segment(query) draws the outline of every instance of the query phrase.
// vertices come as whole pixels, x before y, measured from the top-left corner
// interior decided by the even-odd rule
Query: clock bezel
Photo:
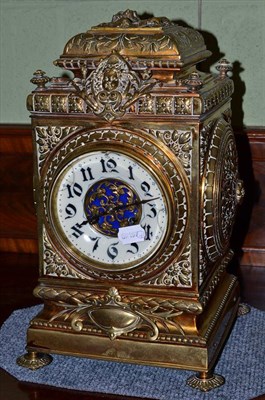
[[[50,197],[50,206],[49,208],[51,220],[56,230],[57,235],[61,242],[66,242],[70,255],[77,257],[80,261],[84,261],[90,265],[92,262],[94,268],[104,271],[117,272],[129,270],[135,268],[145,260],[152,258],[154,253],[155,255],[158,251],[164,239],[165,241],[169,234],[169,223],[164,233],[163,237],[159,239],[158,244],[154,246],[154,250],[151,250],[150,254],[140,257],[136,260],[123,264],[112,262],[114,263],[104,263],[100,261],[97,261],[78,250],[74,244],[69,239],[62,228],[59,219],[57,201],[58,190],[61,182],[65,175],[65,173],[74,163],[79,161],[80,156],[85,156],[91,153],[95,153],[99,151],[99,149],[95,150],[88,149],[90,150],[83,153],[75,157],[63,168],[61,168],[54,180],[51,188]],[[161,192],[167,215],[167,221],[169,221],[169,215],[173,215],[169,211],[169,207],[165,190],[161,184],[162,176],[158,177],[156,172],[152,169],[152,173],[149,165],[143,165],[143,162],[139,162],[139,157],[137,157],[130,155],[131,160],[133,160],[139,164],[154,178]],[[109,145],[105,148],[101,145],[100,147],[100,152],[118,153],[128,157],[129,155],[123,151],[119,151],[113,146]]]
[[[74,134],[70,136],[56,149],[55,154],[50,154],[49,159],[43,172],[44,224],[47,236],[57,251],[76,271],[80,272],[89,278],[109,280],[136,281],[154,274],[166,267],[171,260],[181,253],[185,242],[188,218],[180,226],[181,238],[177,237],[175,217],[177,213],[177,203],[174,183],[169,176],[169,170],[173,177],[178,173],[180,177],[179,180],[182,185],[181,191],[183,199],[181,203],[186,211],[185,215],[188,217],[189,202],[187,193],[188,187],[181,165],[166,147],[153,137],[148,137],[139,131],[135,132],[119,129],[97,129],[92,131],[84,129],[84,131],[78,133],[78,138]],[[144,257],[129,268],[114,271],[99,265],[95,261],[90,262],[83,257],[79,257],[73,249],[61,237],[57,222],[52,215],[51,208],[51,190],[61,171],[74,159],[89,152],[93,152],[98,150],[120,152],[134,159],[153,174],[163,193],[168,211],[168,226],[165,236],[158,248],[148,258]],[[69,145],[74,143],[74,149],[69,152]],[[126,134],[131,136],[131,141],[125,140]],[[148,142],[144,149],[142,143],[143,139]],[[170,251],[165,256],[165,249],[170,247]],[[92,139],[94,133],[97,137]],[[162,161],[166,161],[164,166]]]

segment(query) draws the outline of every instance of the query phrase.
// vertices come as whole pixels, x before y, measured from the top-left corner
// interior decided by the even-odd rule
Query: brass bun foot
[[[187,385],[195,389],[197,389],[203,392],[207,392],[211,390],[219,387],[223,385],[225,381],[225,379],[220,375],[214,374],[211,372],[201,372],[201,373],[194,375],[187,379]]]
[[[249,313],[251,310],[250,306],[246,305],[248,304],[240,303],[238,307],[237,315],[238,317],[243,316]]]
[[[25,354],[17,358],[17,361],[16,361],[19,366],[33,370],[35,370],[44,367],[52,362],[53,358],[48,354],[45,354],[32,351]]]

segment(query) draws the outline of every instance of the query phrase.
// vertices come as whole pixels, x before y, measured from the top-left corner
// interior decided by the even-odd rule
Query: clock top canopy
[[[49,77],[39,68],[30,81],[38,86],[27,98],[27,107],[33,116],[48,114],[52,117],[77,114],[84,117],[94,117],[109,121],[141,115],[141,118],[160,117],[166,118],[187,116],[199,118],[230,98],[233,92],[233,81],[226,75],[232,68],[226,59],[221,60],[216,68],[219,72],[218,76],[197,71],[196,64],[210,56],[211,52],[207,50],[202,35],[194,29],[177,25],[164,17],[141,19],[135,11],[127,10],[114,15],[110,23],[103,23],[73,37],[68,41],[60,58],[54,61],[55,66],[73,72],[73,78],[63,77]]]
[[[53,63],[58,66],[68,69],[72,69],[83,63],[96,62],[114,52],[118,52],[121,55],[130,58],[134,63],[135,69],[147,66],[153,68],[157,67],[172,68],[179,70],[185,69],[202,61],[211,55],[211,52],[207,50],[202,35],[194,29],[177,25],[163,17],[158,18],[154,17],[142,20],[136,12],[137,11],[127,10],[113,16],[112,21],[108,23],[103,23],[96,26],[84,33],[77,34],[68,41],[60,58]]]

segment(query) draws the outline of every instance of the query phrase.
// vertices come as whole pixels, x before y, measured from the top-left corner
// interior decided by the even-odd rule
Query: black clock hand
[[[100,217],[107,215],[111,212],[115,211],[115,212],[120,210],[122,209],[126,209],[126,208],[131,206],[145,204],[151,201],[153,201],[159,199],[159,197],[157,197],[155,198],[147,199],[133,202],[133,203],[124,204],[119,206],[114,207],[110,206],[108,210],[103,212],[103,213],[92,215],[91,217],[87,218],[87,220],[82,222],[80,225],[83,226],[89,223],[92,224],[93,224],[97,223]]]
[[[157,200],[160,197],[155,197],[157,198],[153,198],[144,200],[136,201],[132,203],[125,204],[118,206],[117,206],[113,208],[109,208],[111,209],[101,214],[99,214],[99,217],[103,215],[107,215],[109,212],[110,211],[118,211],[122,209],[125,209],[131,206],[139,205],[147,203],[151,201]]]

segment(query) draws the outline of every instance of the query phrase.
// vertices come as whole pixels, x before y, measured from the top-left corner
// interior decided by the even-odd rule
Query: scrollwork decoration
[[[142,96],[150,92],[157,81],[153,79],[142,80],[135,72],[131,70],[129,65],[124,58],[115,53],[101,61],[97,68],[86,78],[86,71],[83,67],[84,79],[75,78],[70,84],[76,89],[77,95],[83,99],[91,111],[96,115],[110,121],[123,116],[128,108]]]
[[[139,328],[146,327],[150,330],[146,335],[146,339],[153,341],[157,340],[162,326],[167,331],[169,331],[169,327],[173,328],[180,334],[186,336],[180,324],[175,319],[184,312],[177,310],[159,310],[159,306],[154,306],[148,309],[146,306],[133,303],[127,303],[123,302],[120,293],[115,287],[111,287],[103,298],[89,298],[83,301],[76,299],[76,304],[69,304],[61,302],[57,304],[64,308],[50,319],[51,322],[57,319],[70,320],[72,329],[78,332],[83,331],[84,322],[90,321],[102,330],[107,333],[112,341],[117,337]]]
[[[114,15],[111,22],[101,24],[94,27],[88,32],[79,34],[70,39],[64,49],[64,56],[88,53],[93,54],[106,54],[110,51],[114,50],[120,53],[150,55],[156,54],[163,55],[175,55],[179,56],[179,51],[185,54],[198,53],[198,50],[205,52],[205,46],[203,37],[200,33],[192,29],[174,24],[165,17],[142,19],[138,16],[136,12],[131,10],[125,10]],[[146,33],[142,34],[143,29]],[[108,34],[111,29],[111,35]]]
[[[165,143],[174,153],[178,158],[182,165],[189,179],[191,178],[191,169],[192,147],[192,131],[184,130],[150,130],[150,133],[157,137]]]
[[[39,167],[41,167],[47,156],[54,147],[59,144],[62,139],[63,138],[72,133],[81,129],[83,127],[77,126],[79,127],[56,126],[36,126],[35,130],[36,138],[36,142],[38,146],[38,153]]]
[[[129,9],[119,12],[112,16],[112,21],[107,23],[102,23],[93,28],[96,29],[102,27],[107,28],[105,27],[118,28],[134,28],[153,27],[170,26],[174,26],[174,23],[169,20],[168,18],[164,17],[159,18],[155,17],[147,19],[141,19],[137,13],[138,12]]]
[[[46,232],[44,232],[43,237],[43,271],[44,275],[54,276],[68,278],[76,278],[83,279],[88,279],[81,274],[76,272],[66,264],[66,263],[58,254],[54,249],[49,240],[47,236]]]
[[[190,252],[191,247],[190,243],[189,243],[177,261],[173,263],[158,277],[152,280],[150,283],[160,286],[167,286],[186,287],[190,287],[192,283],[192,271],[190,257],[191,253]]]

